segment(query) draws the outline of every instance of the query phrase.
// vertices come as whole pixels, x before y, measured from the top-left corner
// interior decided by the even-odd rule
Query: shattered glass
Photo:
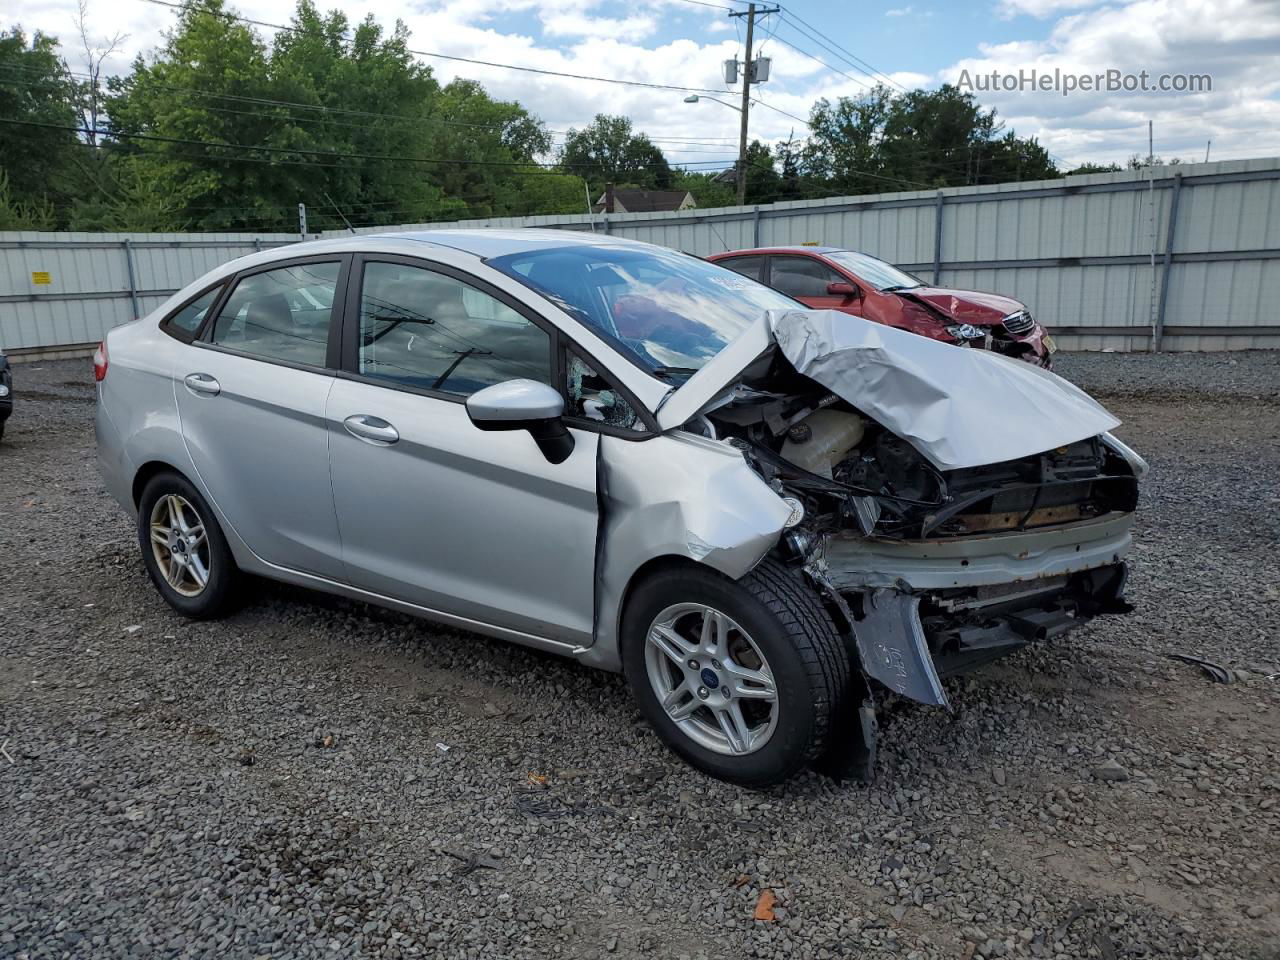
[[[588,364],[576,355],[569,353],[566,373],[570,402],[569,409],[570,415],[602,423],[617,428],[642,432],[646,429],[634,407]]]

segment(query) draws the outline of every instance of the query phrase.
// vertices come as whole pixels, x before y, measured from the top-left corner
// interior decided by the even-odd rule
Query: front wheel
[[[622,651],[626,676],[643,713],[669,747],[697,769],[717,778],[751,787],[762,787],[785,780],[821,753],[848,683],[849,665],[846,650],[816,593],[799,573],[767,559],[738,582],[704,568],[679,567],[661,571],[638,585],[628,605],[623,624]]]
[[[177,473],[160,473],[148,482],[139,501],[138,538],[145,566],[155,586],[169,605],[179,612],[194,619],[212,619],[228,613],[235,604],[240,574],[228,545],[207,503],[191,483]]]

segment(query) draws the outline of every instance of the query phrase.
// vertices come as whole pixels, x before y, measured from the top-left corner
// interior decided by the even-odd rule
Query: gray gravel
[[[702,778],[675,761],[640,720],[620,679],[553,658],[343,601],[262,583],[242,612],[223,623],[189,624],[168,611],[145,578],[129,523],[101,490],[93,462],[91,372],[84,361],[19,366],[20,405],[0,450],[0,707],[0,773],[0,957],[213,957],[406,956],[511,958],[645,956],[705,958],[1277,957],[1280,947],[1280,713],[1280,655],[1280,369],[1276,354],[1062,357],[1060,369],[1099,393],[1126,422],[1119,433],[1152,460],[1139,526],[1130,617],[1105,621],[949,685],[954,715],[886,699],[880,779],[872,788],[844,787],[810,774],[774,791],[753,794]],[[1167,652],[1201,654],[1236,670],[1237,683],[1220,686]],[[774,923],[751,919],[764,889],[777,896]]]

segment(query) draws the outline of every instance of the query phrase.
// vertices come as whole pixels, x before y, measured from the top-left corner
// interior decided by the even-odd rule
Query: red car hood
[[[991,293],[922,286],[894,292],[905,298],[923,301],[957,323],[967,323],[982,326],[994,325],[1010,314],[1025,309],[1023,304],[1011,298]]]

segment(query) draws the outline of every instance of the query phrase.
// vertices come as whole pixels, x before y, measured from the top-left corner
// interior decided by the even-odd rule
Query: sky
[[[909,89],[962,81],[1018,135],[1037,137],[1064,170],[1084,162],[1120,162],[1147,149],[1147,121],[1154,122],[1155,153],[1165,159],[1204,160],[1207,144],[1213,160],[1280,155],[1280,0],[971,0],[955,3],[927,0],[851,3],[838,0],[785,0],[782,12],[758,21],[756,48],[772,60],[770,80],[753,88],[750,135],[771,142],[805,135],[810,106],[820,97],[858,96],[879,80]],[[674,161],[698,169],[718,169],[736,154],[739,114],[708,97],[739,103],[741,92],[723,83],[721,61],[742,56],[745,22],[728,14],[747,5],[733,0],[316,0],[320,9],[342,8],[353,21],[370,14],[388,26],[401,17],[410,29],[412,50],[564,72],[714,91],[693,104],[683,102],[688,93],[542,75],[422,56],[442,82],[460,76],[480,81],[496,97],[520,101],[557,135],[589,123],[596,113],[626,114]],[[91,42],[125,34],[105,71],[124,73],[135,54],[150,55],[177,14],[147,0],[87,0]],[[1147,72],[1152,85],[1163,75],[1209,75],[1210,91],[1073,90],[1064,97],[1062,88],[1006,90],[985,80],[994,70],[1012,77],[1038,70],[1041,84],[1050,83],[1055,69],[1065,76]],[[56,35],[73,70],[82,62],[75,26],[76,0],[10,0],[0,23]],[[228,0],[245,17],[286,24],[292,0]]]

